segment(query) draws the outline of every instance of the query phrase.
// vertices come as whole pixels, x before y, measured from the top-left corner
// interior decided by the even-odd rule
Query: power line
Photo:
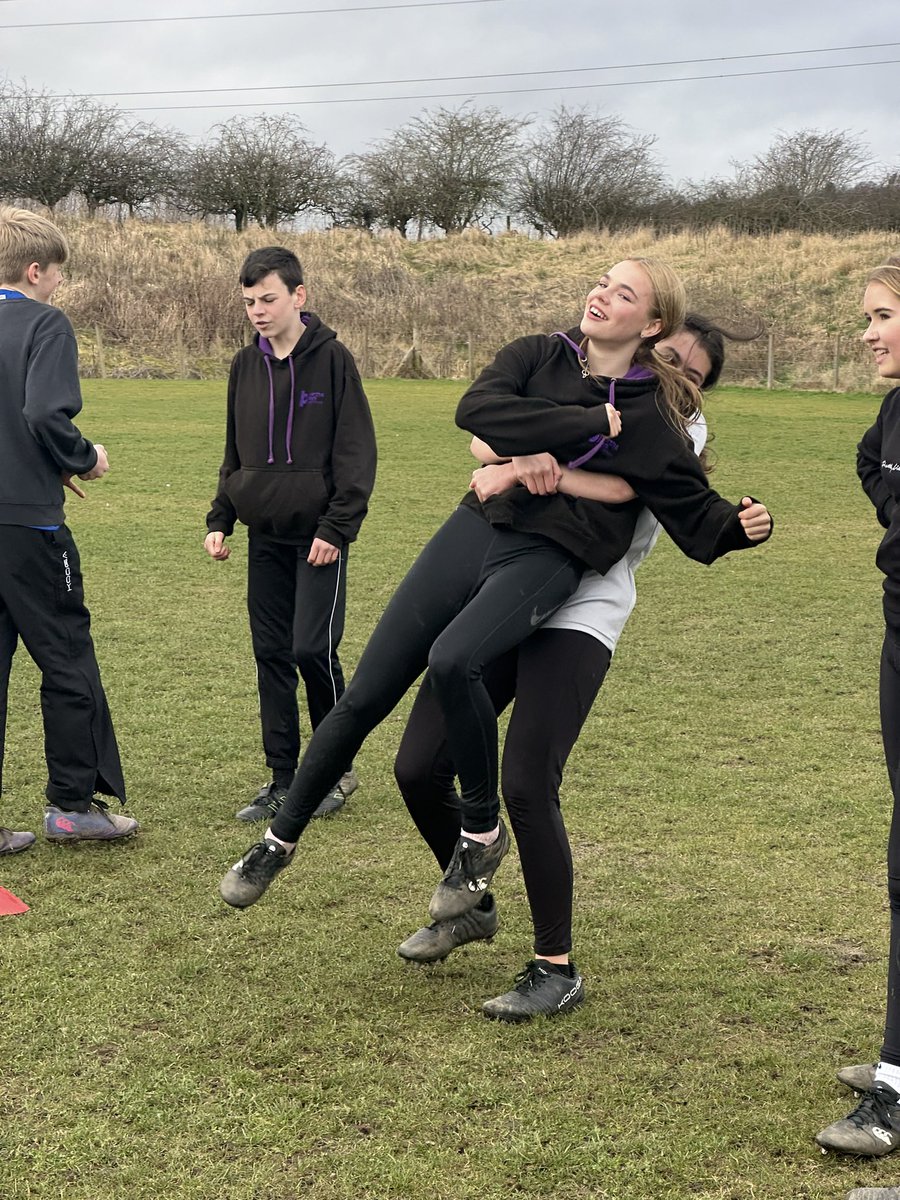
[[[413,0],[409,3],[384,3],[367,6],[359,5],[330,8],[314,8],[298,10],[282,10],[266,12],[254,12],[136,18],[117,18],[67,21],[0,24],[0,29],[9,30],[37,29],[107,25],[122,25],[200,21],[253,19],[289,16],[378,11],[499,3],[506,0]]]
[[[68,93],[75,98],[95,98],[134,97],[165,95],[195,95],[222,92],[237,93],[309,90],[325,87],[366,87],[490,79],[516,78],[562,74],[579,74],[600,71],[646,69],[653,67],[689,65],[699,63],[742,61],[753,59],[841,52],[900,46],[900,42],[883,43],[749,54],[675,60],[666,60],[643,63],[612,64],[592,67],[548,69],[463,75],[436,76],[360,81],[350,81],[280,85],[275,84],[237,87],[174,88],[136,91],[124,91],[81,93]]]
[[[900,64],[898,59],[798,67],[707,75],[664,77],[646,80],[631,80],[524,88],[510,88],[449,93],[433,93],[406,95],[343,97],[327,99],[248,101],[247,107],[265,107],[331,105],[398,101],[467,98],[490,96],[643,86],[655,84],[676,83],[711,80],[725,80],[797,73]],[[206,109],[234,109],[234,103],[136,106],[141,112],[164,111],[186,111]]]

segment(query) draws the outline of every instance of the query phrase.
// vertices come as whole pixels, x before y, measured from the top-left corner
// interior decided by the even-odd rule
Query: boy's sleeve
[[[878,521],[885,529],[890,526],[892,516],[896,506],[896,501],[885,482],[882,472],[882,456],[883,414],[888,398],[893,397],[891,393],[882,406],[875,423],[863,436],[857,448],[857,473],[864,490],[875,508]]]
[[[560,404],[550,398],[526,394],[528,381],[540,365],[542,339],[531,337],[517,340],[500,350],[493,361],[479,376],[459,401],[456,416],[456,424],[489,444],[496,454],[502,457],[548,452],[562,461],[580,457],[598,437],[609,433],[608,415],[604,404],[591,407],[574,404]]]
[[[227,399],[226,436],[223,460],[219,473],[218,489],[206,518],[208,532],[221,532],[227,536],[232,534],[237,518],[236,511],[225,490],[226,481],[240,466],[236,445],[234,410],[234,399],[236,387],[236,368],[233,362],[229,377]]]
[[[334,440],[331,453],[332,495],[316,529],[316,537],[341,548],[355,540],[368,509],[368,501],[374,486],[377,460],[377,451],[374,427],[369,406],[356,365],[349,351],[342,347],[343,353],[343,369],[336,372]]]
[[[63,320],[68,328],[50,334],[35,343],[28,361],[23,415],[30,432],[58,466],[61,473],[76,475],[87,473],[97,464],[97,453],[92,443],[82,435],[72,420],[81,410],[82,400],[78,376],[77,343],[66,318],[55,309],[53,314]]]

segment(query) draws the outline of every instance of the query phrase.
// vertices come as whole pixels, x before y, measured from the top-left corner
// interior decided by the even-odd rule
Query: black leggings
[[[880,701],[882,734],[886,761],[894,802],[888,845],[888,888],[890,908],[890,946],[888,970],[886,1015],[884,1039],[881,1056],[882,1060],[900,1066],[900,639],[900,633],[887,629],[882,651],[880,673]]]
[[[540,955],[562,955],[571,951],[573,875],[571,852],[560,808],[559,793],[564,767],[607,672],[611,653],[599,640],[579,631],[542,629],[486,669],[485,683],[498,713],[515,698],[503,751],[502,790],[517,844],[534,925],[534,951]],[[441,709],[428,672],[419,690],[395,762],[395,776],[412,818],[442,869],[448,865],[460,826],[459,802]]]
[[[427,665],[444,714],[448,741],[460,781],[463,825],[470,833],[488,832],[499,818],[496,712],[481,677],[485,665],[525,639],[573,593],[580,580],[583,566],[557,545],[542,536],[495,528],[473,510],[460,506],[427,544],[388,604],[365,649],[346,692],[313,734],[284,804],[271,825],[273,835],[287,842],[296,841],[324,796],[371,731],[391,712]]]

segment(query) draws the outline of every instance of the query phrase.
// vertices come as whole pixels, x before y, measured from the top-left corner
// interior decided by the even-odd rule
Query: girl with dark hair
[[[317,728],[284,803],[263,840],[250,848],[221,881],[221,896],[236,908],[252,905],[293,857],[298,838],[344,762],[351,761],[369,732],[388,715],[427,665],[439,698],[459,779],[462,823],[453,853],[428,909],[435,921],[452,919],[478,904],[510,843],[499,815],[496,714],[482,677],[485,666],[533,633],[572,595],[586,566],[604,574],[630,545],[640,507],[646,503],[685,553],[707,564],[728,551],[749,547],[768,538],[772,521],[764,506],[747,497],[734,506],[712,491],[685,431],[699,404],[699,392],[654,345],[682,325],[685,291],[671,268],[655,259],[628,259],[611,268],[588,295],[580,328],[564,335],[524,337],[504,348],[461,399],[456,422],[504,455],[530,454],[543,447],[573,467],[589,465],[589,475],[616,471],[626,477],[640,498],[617,506],[548,491],[540,482],[481,499],[473,490],[422,551],[381,617],[343,697]]]

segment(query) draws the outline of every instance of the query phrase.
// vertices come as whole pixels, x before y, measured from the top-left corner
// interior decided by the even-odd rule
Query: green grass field
[[[245,539],[238,533],[228,565],[208,561],[201,546],[223,440],[224,386],[212,383],[89,383],[81,427],[107,445],[114,470],[69,511],[82,553],[98,649],[142,836],[119,846],[39,847],[0,865],[0,881],[32,905],[27,916],[1,918],[0,1200],[474,1200],[558,1196],[573,1200],[821,1200],[900,1179],[900,1161],[857,1162],[821,1156],[811,1136],[852,1104],[832,1076],[838,1064],[873,1060],[880,1044],[887,924],[883,858],[890,806],[876,717],[881,584],[873,563],[879,528],[854,476],[855,443],[878,409],[876,398],[729,391],[710,400],[718,490],[766,499],[777,518],[770,544],[703,569],[663,542],[638,575],[640,603],[568,771],[562,796],[577,865],[576,958],[587,979],[588,1003],[571,1018],[511,1028],[481,1018],[481,1000],[505,990],[530,954],[530,929],[519,865],[510,858],[496,880],[502,927],[493,944],[465,948],[436,968],[414,968],[397,959],[395,946],[423,921],[437,871],[407,819],[391,776],[405,705],[372,736],[357,760],[363,786],[340,816],[309,828],[297,863],[258,906],[240,914],[219,902],[216,883],[249,840],[232,815],[264,781],[244,598]],[[470,471],[466,437],[451,424],[459,383],[371,383],[380,444],[380,474],[370,516],[351,555],[346,667],[352,668],[371,626],[414,555],[464,490]],[[44,779],[37,674],[22,651],[14,673],[1,820],[8,826],[38,828]]]

